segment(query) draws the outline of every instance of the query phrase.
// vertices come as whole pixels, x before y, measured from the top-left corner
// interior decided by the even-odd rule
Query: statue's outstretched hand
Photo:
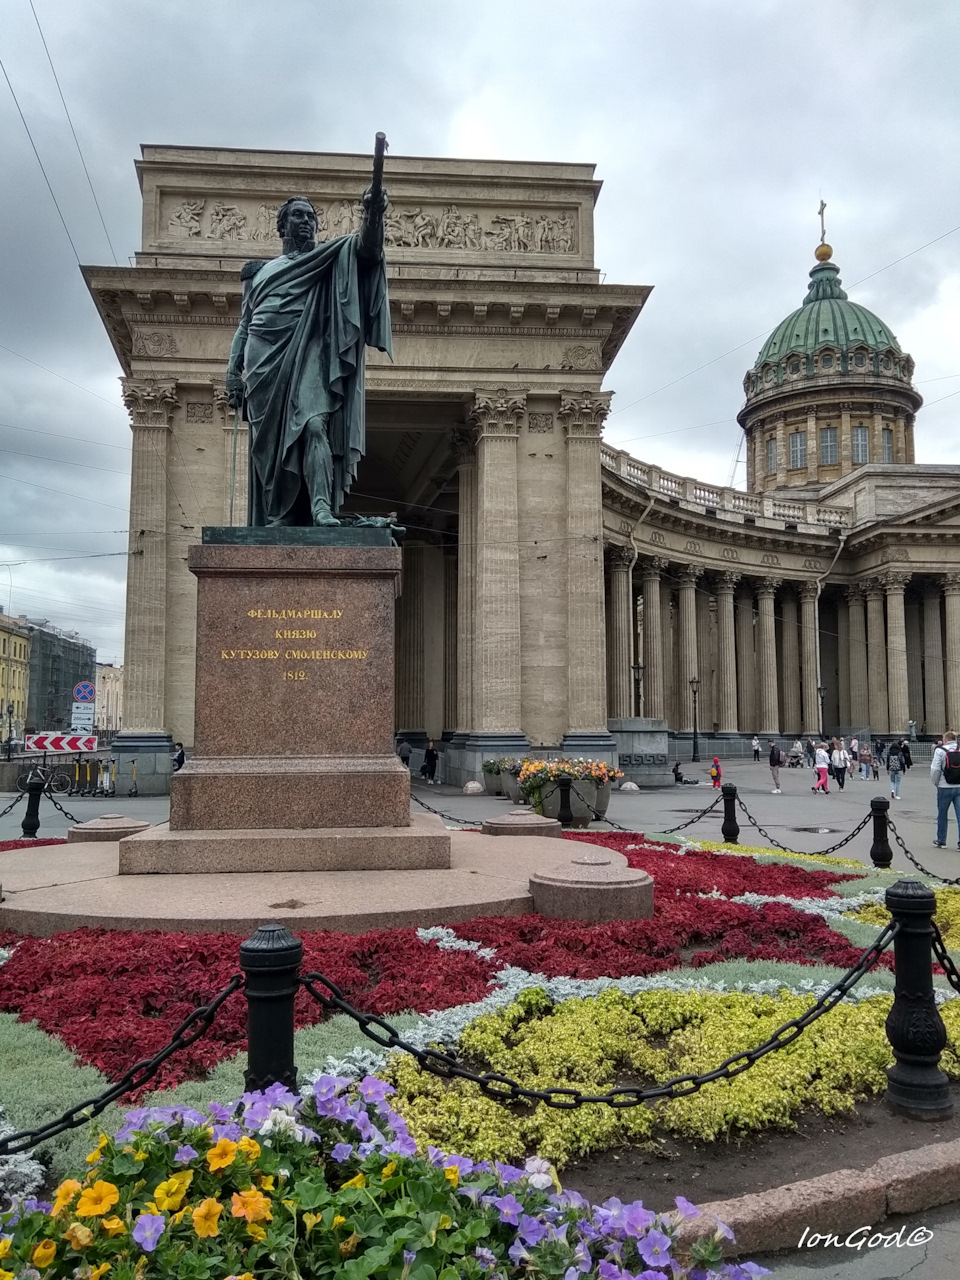
[[[381,187],[380,192],[380,199],[376,208],[373,207],[373,194],[372,190],[369,186],[364,192],[362,198],[362,203],[365,211],[368,215],[372,214],[382,216],[389,204],[388,195],[386,189]]]

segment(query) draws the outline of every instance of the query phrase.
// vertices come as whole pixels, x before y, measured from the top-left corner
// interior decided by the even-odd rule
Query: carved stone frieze
[[[133,356],[144,358],[158,358],[176,355],[179,349],[177,341],[173,334],[160,331],[147,332],[134,328],[132,351]]]
[[[561,405],[558,415],[565,426],[568,437],[583,436],[599,437],[610,408],[611,393],[603,393],[593,396],[565,392],[561,392]]]
[[[213,402],[195,401],[187,401],[185,405],[185,423],[192,424],[212,423],[214,415],[214,406]]]
[[[530,413],[528,416],[528,429],[530,433],[553,433],[554,429],[555,417],[553,413]]]
[[[501,388],[495,391],[477,391],[470,419],[475,425],[479,436],[488,435],[514,436],[518,433],[520,421],[525,413],[526,401],[526,391],[516,394],[505,388]]]
[[[457,203],[403,201],[389,206],[383,223],[386,248],[529,254],[575,254],[579,251],[578,212],[575,208],[539,210],[482,206],[461,208]],[[275,221],[281,202],[265,202],[237,197],[235,201],[198,197],[179,198],[173,195],[164,198],[160,222],[162,239],[177,241],[223,241],[280,247]],[[363,217],[362,205],[354,199],[312,199],[318,218],[318,239],[333,238],[358,231]]]
[[[562,351],[560,365],[561,371],[599,371],[602,366],[602,355],[599,346],[578,344],[567,347]]]
[[[178,408],[180,403],[176,395],[176,385],[175,381],[137,380],[126,378],[122,380],[122,397],[131,417],[131,422],[134,427],[169,427],[174,411]]]

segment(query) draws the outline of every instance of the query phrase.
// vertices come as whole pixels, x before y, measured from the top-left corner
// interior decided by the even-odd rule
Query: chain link
[[[842,848],[853,840],[870,822],[872,814],[868,813],[854,829],[842,839],[825,849],[801,855],[809,857],[827,856]],[[785,852],[792,853],[799,852],[784,845],[771,836],[751,815],[738,794],[737,799],[738,806],[752,826],[773,846]]]
[[[908,860],[912,865],[924,874],[946,885],[960,885],[960,877],[949,879],[930,871],[919,862],[906,846],[902,838],[899,834],[893,821],[888,817],[887,821],[888,829],[892,833],[897,844]]]
[[[411,799],[422,808],[431,813],[442,818],[467,826],[476,827],[482,827],[482,820],[467,820],[444,813],[430,805],[421,799],[411,790]]]
[[[169,1043],[152,1057],[135,1064],[109,1089],[98,1097],[77,1104],[58,1118],[38,1128],[0,1137],[0,1158],[30,1149],[40,1143],[65,1131],[80,1127],[125,1093],[141,1088],[155,1076],[164,1062],[176,1052],[193,1044],[208,1031],[223,1003],[243,985],[243,975],[239,973],[233,976],[225,988],[207,1004],[194,1009],[178,1027]]]
[[[672,828],[666,828],[659,834],[671,834],[684,829],[694,824],[699,821],[715,809],[723,800],[722,792],[709,806],[687,821],[680,824]]]
[[[931,919],[934,936],[932,947],[936,958],[942,967],[949,982],[960,993],[960,975],[947,949],[935,920]]]
[[[0,818],[7,816],[20,802],[26,798],[26,793],[20,792],[11,804],[7,806],[4,810],[0,811]]]
[[[73,823],[78,824],[80,820],[63,808],[54,796],[51,789],[45,789],[44,793],[52,802],[57,810]]]
[[[319,972],[306,973],[300,980],[303,986],[327,1012],[342,1012],[355,1021],[367,1038],[384,1048],[399,1049],[411,1055],[422,1068],[444,1079],[462,1079],[476,1085],[484,1095],[504,1104],[524,1102],[540,1103],[556,1109],[574,1109],[587,1104],[603,1104],[618,1109],[633,1107],[653,1099],[686,1097],[718,1079],[733,1079],[767,1054],[789,1045],[811,1024],[833,1008],[874,965],[899,930],[899,923],[891,921],[853,967],[803,1014],[782,1025],[761,1045],[728,1058],[713,1070],[697,1075],[678,1076],[661,1084],[645,1088],[622,1086],[601,1094],[586,1094],[575,1088],[554,1087],[546,1090],[531,1090],[499,1072],[474,1073],[462,1065],[453,1054],[432,1048],[420,1049],[405,1041],[393,1026],[378,1016],[359,1012],[350,1005],[339,988]],[[322,984],[329,994],[317,990],[316,982]]]

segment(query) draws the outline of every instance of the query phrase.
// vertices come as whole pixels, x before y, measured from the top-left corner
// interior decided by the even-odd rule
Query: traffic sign
[[[77,702],[88,703],[95,703],[96,693],[95,685],[88,681],[80,681],[74,688],[73,693],[74,698]]]
[[[84,702],[74,702],[72,707],[71,720],[71,729],[91,731],[94,727],[95,715],[95,708],[93,704]]]
[[[97,736],[73,735],[58,733],[27,734],[24,741],[25,751],[75,753],[92,752],[97,751]]]

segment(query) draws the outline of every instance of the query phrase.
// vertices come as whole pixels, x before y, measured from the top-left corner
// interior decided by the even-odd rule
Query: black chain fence
[[[13,801],[13,802],[0,812],[0,818],[7,816],[16,806],[18,804],[26,798],[25,793],[20,792]]]
[[[63,807],[56,799],[52,791],[48,788],[42,793],[50,799],[54,806],[62,815],[75,824],[78,824],[80,820],[74,815],[67,811]]]
[[[899,925],[892,920],[852,967],[802,1015],[783,1024],[761,1045],[730,1057],[709,1072],[680,1076],[661,1084],[647,1087],[622,1086],[601,1094],[587,1094],[578,1089],[561,1087],[544,1090],[529,1089],[507,1076],[496,1072],[475,1073],[465,1066],[451,1053],[429,1047],[421,1049],[407,1042],[391,1024],[379,1016],[360,1012],[350,1005],[339,988],[318,971],[301,976],[301,984],[326,1011],[344,1013],[355,1022],[366,1037],[383,1048],[398,1049],[411,1055],[420,1067],[444,1079],[461,1079],[476,1085],[484,1095],[503,1104],[536,1103],[559,1109],[572,1109],[589,1104],[604,1104],[618,1109],[636,1106],[653,1099],[686,1097],[717,1080],[731,1079],[745,1071],[766,1055],[789,1045],[810,1025],[836,1006],[876,963],[899,931]],[[317,988],[318,982],[326,989],[326,995]]]
[[[123,1095],[147,1084],[157,1073],[164,1062],[176,1052],[193,1044],[207,1032],[224,1002],[243,986],[243,975],[238,973],[230,981],[209,1003],[193,1010],[177,1028],[168,1044],[151,1057],[135,1064],[113,1085],[99,1096],[77,1104],[58,1118],[36,1128],[0,1137],[0,1158],[28,1150],[40,1143],[61,1133],[82,1126]]]
[[[443,812],[432,806],[421,799],[411,790],[411,799],[423,809],[441,818],[467,826],[480,828],[484,820],[477,820],[463,819]]]
[[[868,813],[853,830],[837,842],[825,849],[817,851],[807,852],[802,856],[813,857],[826,856],[834,853],[852,841],[867,825],[871,821],[872,813]],[[769,834],[755,819],[750,813],[738,794],[737,804],[749,823],[773,846],[785,852],[792,853],[798,852],[782,844]]]
[[[887,822],[888,829],[893,835],[895,841],[910,863],[925,875],[944,884],[955,886],[960,885],[960,877],[950,879],[939,875],[929,870],[921,864],[908,848],[897,830],[893,820],[888,817]]]
[[[934,954],[944,971],[946,977],[955,990],[960,991],[960,975],[952,957],[947,949],[935,920],[931,920],[934,936],[932,945]]]
[[[692,818],[672,828],[665,828],[660,834],[672,834],[682,830],[693,825],[701,820],[715,809],[723,801],[722,792],[711,804],[698,813]]]

